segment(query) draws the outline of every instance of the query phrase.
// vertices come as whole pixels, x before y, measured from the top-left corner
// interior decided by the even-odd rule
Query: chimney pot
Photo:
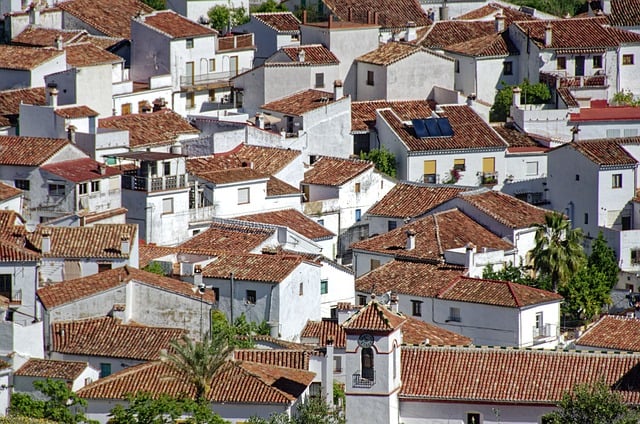
[[[340,80],[335,80],[334,83],[334,99],[332,100],[336,101],[344,97],[343,92],[343,82]]]
[[[301,48],[298,53],[298,58],[299,62],[305,62],[305,58],[306,54],[304,49]]]
[[[203,285],[203,278],[201,265],[198,264],[194,266],[193,277],[194,275],[194,284],[198,287],[204,286]]]
[[[406,250],[410,251],[415,249],[415,239],[416,235],[415,231],[411,230],[407,230],[406,233],[407,237],[406,244]]]
[[[130,240],[129,235],[125,234],[124,233],[121,237],[121,253],[124,255],[128,255],[130,252]]]
[[[417,38],[417,33],[416,26],[415,22],[411,21],[408,21],[406,27],[405,41],[410,42],[415,41]]]
[[[495,16],[495,30],[498,34],[499,33],[503,32],[505,29],[505,19],[504,15],[500,12]]]
[[[551,22],[548,22],[545,28],[545,34],[544,43],[545,47],[550,47],[552,44],[552,34],[553,36],[552,26]]]
[[[307,10],[305,10],[307,9],[303,10],[302,17],[302,22],[303,24],[307,24]]]
[[[41,251],[43,254],[47,254],[51,252],[51,234],[47,231],[49,230],[44,230],[42,233],[41,247]]]

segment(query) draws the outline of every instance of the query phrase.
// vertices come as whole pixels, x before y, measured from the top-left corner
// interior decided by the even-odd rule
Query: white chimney
[[[399,305],[398,298],[397,294],[392,292],[390,296],[390,307],[392,311],[398,313],[399,311]]]
[[[340,80],[335,80],[334,83],[334,101],[336,101],[341,98],[344,97],[343,90],[343,82]]]
[[[200,289],[200,288],[204,286],[203,280],[202,269],[200,265],[195,265],[193,273],[194,281],[194,285]]]
[[[466,259],[465,264],[466,268],[470,271],[474,266],[474,258],[476,251],[476,246],[472,243],[468,243],[466,246]]]
[[[512,103],[513,107],[518,108],[520,107],[521,101],[521,89],[517,86],[513,88],[512,93]]]
[[[416,23],[412,21],[408,21],[406,26],[406,30],[405,39],[406,42],[410,42],[416,40],[417,38],[417,34]]]
[[[29,10],[29,24],[32,25],[39,25],[40,23],[40,12],[39,8],[36,4],[32,4]]]
[[[503,12],[497,12],[499,13],[495,15],[495,29],[496,33],[500,33],[504,31],[505,29],[505,16],[501,13]]]
[[[411,250],[415,249],[415,239],[416,235],[415,231],[411,230],[407,230],[409,231],[406,231],[407,238],[406,243],[406,250],[410,251]]]
[[[333,406],[333,378],[334,356],[334,352],[333,339],[329,337],[326,342],[326,351],[324,360],[322,364],[322,380],[321,385],[323,389],[323,394],[328,405]]]
[[[47,87],[48,101],[48,105],[53,107],[55,109],[58,105],[58,101],[57,97],[58,93],[57,87],[56,85],[52,85]]]
[[[130,240],[128,235],[124,233],[121,237],[121,254],[126,255],[130,254]]]
[[[548,22],[545,28],[544,46],[549,48],[552,44],[552,27],[551,22]]]
[[[304,49],[300,49],[298,53],[298,61],[301,62],[305,62],[305,56],[306,54]]]
[[[44,254],[49,254],[51,251],[51,236],[47,229],[42,232],[41,249],[41,253]]]
[[[466,102],[467,106],[472,107],[473,107],[474,103],[474,102],[476,99],[476,95],[477,94],[473,93],[469,95],[468,94]]]
[[[62,50],[63,48],[63,41],[61,35],[58,35],[55,40],[55,46],[56,50]]]
[[[263,116],[261,113],[256,113],[255,118],[255,126],[261,129],[263,129],[265,128]]]

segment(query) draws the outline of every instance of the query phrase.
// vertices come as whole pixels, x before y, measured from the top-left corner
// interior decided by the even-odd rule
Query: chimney
[[[261,129],[263,129],[265,128],[263,116],[261,113],[256,113],[255,118],[255,126]]]
[[[334,101],[336,101],[344,97],[343,92],[343,82],[340,80],[335,80],[334,83]]]
[[[305,62],[305,54],[306,56],[305,50],[301,48],[298,53],[298,61],[301,62]]]
[[[373,23],[376,25],[380,24],[379,23],[379,13],[376,11],[374,11],[373,14]]]
[[[406,30],[405,39],[406,42],[411,42],[417,39],[417,36],[416,23],[412,21],[408,21],[406,26]]]
[[[120,247],[121,254],[125,255],[129,255],[130,253],[130,240],[129,235],[125,234],[124,233],[121,237],[121,249]]]
[[[390,296],[390,306],[392,311],[398,313],[399,311],[398,297],[397,294],[392,292]]]
[[[415,248],[415,239],[416,235],[415,231],[411,230],[407,230],[406,233],[407,237],[406,244],[406,249],[407,251],[414,250]]]
[[[200,289],[204,284],[203,282],[203,278],[201,265],[196,265],[195,264],[193,273],[194,279],[194,285]]]
[[[305,10],[307,9],[303,10],[302,15],[302,24],[307,24],[307,10]]]
[[[518,108],[520,107],[521,101],[521,89],[517,86],[513,88],[512,93],[512,103],[513,107]]]
[[[352,7],[348,7],[347,16],[347,21],[351,22],[353,18],[353,11]]]
[[[326,342],[326,351],[324,360],[322,364],[322,380],[321,385],[323,389],[323,393],[325,400],[329,406],[333,406],[333,378],[334,356],[334,352],[333,339],[329,337]]]
[[[106,164],[102,163],[98,164],[98,170],[101,176],[102,175],[106,175],[106,171],[107,167]]]
[[[500,33],[504,31],[505,29],[505,17],[500,10],[495,16],[495,31],[496,33]]]
[[[446,3],[443,3],[443,7],[442,5],[439,9],[439,20],[443,21],[449,19],[448,10],[448,6],[446,6]]]
[[[552,44],[552,27],[551,22],[548,22],[545,28],[544,45],[546,47],[550,47]]]
[[[372,14],[370,10],[367,10],[367,18],[366,22],[367,24],[371,24],[372,22],[372,18],[371,16]]]
[[[67,127],[67,136],[69,141],[74,144],[76,143],[76,132],[77,128],[73,125],[72,124]]]
[[[471,94],[467,96],[467,98],[466,102],[467,106],[472,107],[473,107],[474,103],[474,102],[476,99],[476,95],[475,93],[471,93]]]
[[[332,28],[333,19],[333,15],[331,13],[328,17],[328,21],[327,26],[329,29]]]
[[[51,234],[47,231],[49,230],[43,230],[42,234],[41,247],[41,253],[43,254],[47,254],[51,252]]]
[[[29,24],[32,25],[39,25],[40,23],[40,13],[39,6],[38,6],[34,3],[33,2],[29,10]]]
[[[61,36],[59,34],[55,39],[55,49],[61,51],[63,48],[63,41]]]
[[[47,104],[55,109],[58,105],[58,101],[57,96],[58,95],[57,84],[53,83],[51,83],[47,85]]]
[[[466,268],[470,271],[474,266],[474,258],[476,251],[476,246],[472,243],[468,242],[466,246],[466,257],[465,264]]]

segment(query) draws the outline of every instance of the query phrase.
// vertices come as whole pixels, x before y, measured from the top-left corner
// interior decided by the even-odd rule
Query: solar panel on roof
[[[438,126],[440,129],[441,135],[445,137],[450,137],[454,135],[453,130],[448,119],[449,118],[437,118],[437,122]]]
[[[423,121],[426,127],[428,133],[427,137],[438,137],[442,135],[438,126],[436,119],[430,118],[432,119],[426,119]]]
[[[417,137],[422,138],[428,137],[429,136],[424,124],[423,119],[413,119],[412,122],[415,132]]]

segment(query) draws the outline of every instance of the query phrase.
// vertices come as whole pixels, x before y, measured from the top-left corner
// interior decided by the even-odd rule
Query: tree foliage
[[[222,5],[217,5],[209,9],[207,14],[209,19],[210,26],[222,33],[225,33],[235,26],[242,25],[250,20],[244,7],[232,8]]]
[[[259,324],[254,322],[248,322],[244,313],[235,319],[233,325],[229,325],[225,315],[221,310],[212,311],[211,320],[211,332],[217,334],[226,338],[228,344],[233,347],[240,348],[255,348],[253,336],[258,335],[267,335],[271,332],[268,324],[265,320]]]
[[[254,416],[249,419],[249,424],[345,424],[346,421],[342,409],[338,407],[330,407],[322,397],[315,397],[308,399],[299,406],[296,414],[292,417],[288,417],[285,413],[272,415],[267,419]]]
[[[372,161],[375,165],[375,168],[382,172],[391,177],[395,177],[397,170],[397,165],[395,155],[386,148],[383,146],[378,149],[371,149],[368,153],[361,151],[360,154],[360,159]]]
[[[156,10],[162,10],[166,9],[166,5],[165,0],[142,0],[144,3]]]
[[[587,11],[586,4],[583,0],[515,0],[511,3],[532,7],[540,11],[564,18],[567,14],[573,16]]]
[[[95,421],[87,420],[84,414],[86,406],[86,400],[79,398],[67,385],[65,381],[47,379],[35,381],[33,385],[36,390],[43,394],[46,400],[37,399],[26,393],[14,393],[11,398],[10,411],[10,415],[49,420],[59,423],[67,424],[84,423],[94,423]]]
[[[604,281],[609,289],[610,291],[615,286],[618,280],[618,276],[620,269],[616,257],[615,252],[607,243],[601,231],[597,237],[593,242],[591,248],[591,253],[588,258],[587,266],[592,270],[596,270],[602,272],[604,275]]]
[[[496,94],[493,105],[490,111],[490,121],[495,122],[505,122],[510,112],[510,108],[512,104],[513,96],[513,90],[516,86],[502,83],[502,88]],[[551,98],[551,94],[548,86],[543,83],[539,83],[531,84],[526,78],[519,86],[521,90],[521,104],[546,104]]]
[[[612,102],[614,105],[621,106],[631,106],[636,107],[640,106],[640,99],[635,99],[633,92],[626,90],[622,90],[624,91],[617,92],[613,95]]]
[[[640,415],[625,404],[619,394],[613,392],[605,383],[601,381],[594,384],[582,384],[575,387],[572,392],[564,394],[558,406],[558,410],[545,416],[545,421],[554,424],[636,424],[640,419]]]
[[[285,3],[280,3],[273,0],[266,0],[266,1],[256,6],[251,6],[250,9],[251,13],[267,13],[284,11],[288,10],[284,4]]]
[[[531,275],[530,270],[523,266],[519,267],[515,266],[510,262],[501,269],[495,272],[491,263],[483,269],[483,278],[488,279],[504,281],[509,281],[545,290],[551,290],[552,288],[550,279],[545,276],[540,276],[536,279]]]
[[[166,275],[165,270],[162,265],[158,262],[153,262],[153,261],[149,263],[149,264],[142,268],[142,270],[153,273],[159,275],[164,276]]]
[[[145,391],[127,395],[128,406],[118,405],[111,410],[109,424],[170,424],[178,422],[182,423],[197,424],[205,423],[210,424],[222,424],[226,422],[209,408],[206,402],[199,402],[186,398],[179,398],[163,395],[155,397]]]

